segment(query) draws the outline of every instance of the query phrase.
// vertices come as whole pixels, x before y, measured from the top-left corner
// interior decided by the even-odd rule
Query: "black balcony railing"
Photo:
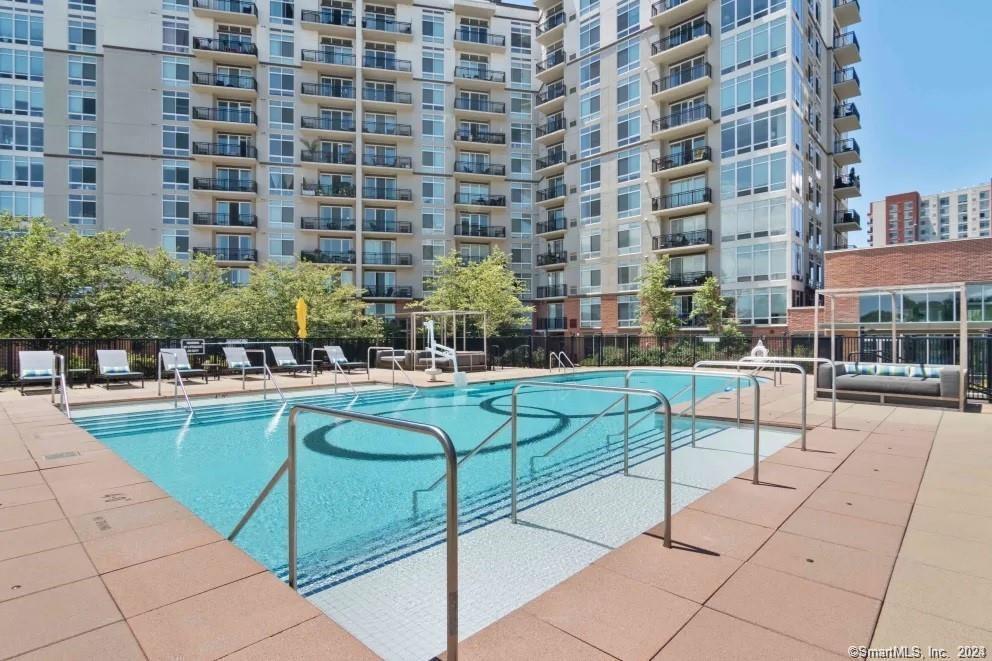
[[[563,331],[567,329],[568,320],[564,317],[542,317],[535,320],[536,321],[535,325],[538,330],[547,331]]]
[[[543,266],[561,264],[567,263],[569,256],[567,252],[564,251],[550,252],[539,253],[536,258],[536,262],[538,266]]]
[[[491,256],[487,254],[485,255],[459,254],[459,259],[463,265],[467,265],[476,264],[483,262]]]
[[[258,87],[256,78],[250,75],[232,74],[216,72],[192,72],[192,81],[194,85],[206,85],[231,89],[248,90],[252,90],[257,91]]]
[[[301,93],[305,95],[347,99],[354,99],[356,95],[356,88],[351,85],[346,85],[327,83],[313,83],[305,82],[301,84]]]
[[[328,264],[356,264],[356,253],[353,251],[334,251],[306,250],[301,252],[301,261]]]
[[[506,140],[505,133],[501,133],[482,130],[468,129],[457,129],[454,135],[455,140],[491,144],[505,144]]]
[[[705,62],[700,64],[683,69],[652,82],[652,94],[656,94],[712,75],[712,66]]]
[[[703,146],[690,149],[658,158],[652,160],[652,172],[661,172],[670,169],[702,162],[706,162],[711,160],[711,148],[708,146]]]
[[[855,104],[853,103],[844,103],[835,105],[834,110],[834,119],[842,119],[848,117],[856,117],[860,122],[860,114]]]
[[[536,224],[535,233],[537,234],[541,234],[566,230],[568,226],[568,219],[563,215],[549,215],[545,221],[540,221]]]
[[[566,129],[566,122],[563,116],[558,115],[550,118],[542,125],[538,126],[536,130],[536,136],[540,137]]]
[[[350,67],[355,66],[356,58],[353,52],[331,49],[320,49],[316,50],[306,49],[301,50],[301,59],[303,62]]]
[[[253,249],[235,248],[194,247],[192,251],[196,254],[203,254],[212,256],[219,261],[257,261],[257,250]]]
[[[709,229],[704,229],[657,236],[653,237],[652,244],[654,250],[658,250],[706,245],[712,244],[712,231]]]
[[[228,108],[194,107],[192,110],[192,119],[197,120],[238,123],[243,124],[257,124],[257,115],[253,110],[246,108]]]
[[[692,287],[701,286],[712,275],[712,271],[698,271],[694,272],[688,272],[670,273],[667,283],[669,287]]]
[[[192,153],[195,155],[202,155],[222,157],[241,158],[257,159],[257,149],[254,145],[238,143],[224,143],[194,142],[192,146]]]
[[[546,155],[545,157],[536,159],[536,169],[540,170],[565,163],[567,159],[567,153],[563,150],[559,150]]]
[[[835,178],[834,187],[839,188],[860,187],[860,177],[852,173],[851,173],[837,175]]]
[[[370,232],[404,234],[413,234],[413,226],[411,222],[407,221],[400,221],[388,219],[384,219],[366,218],[361,225],[364,232]]]
[[[834,225],[847,224],[856,224],[860,227],[860,215],[856,210],[850,209],[843,210],[839,209],[834,212]]]
[[[193,180],[193,189],[198,190],[205,190],[235,193],[257,193],[257,183],[253,180],[246,180],[226,178],[217,178],[195,177]]]
[[[537,104],[539,105],[544,104],[566,95],[566,86],[563,81],[559,80],[541,89],[537,94]]]
[[[356,154],[352,151],[345,151],[329,149],[320,149],[316,150],[305,150],[301,151],[300,159],[302,162],[328,164],[351,165],[356,164]]]
[[[194,37],[193,42],[193,48],[196,50],[202,50],[214,52],[253,56],[257,56],[258,52],[256,45],[250,41],[223,37],[216,38],[212,37]]]
[[[346,27],[354,27],[356,24],[356,17],[352,11],[344,9],[329,8],[320,10],[302,10],[300,13],[301,22],[325,25],[334,25]]]
[[[412,136],[412,126],[408,124],[402,124],[391,122],[365,121],[362,125],[362,129],[363,133],[387,136],[398,136],[407,137]]]
[[[367,153],[363,155],[362,162],[364,166],[406,169],[412,169],[412,158],[407,156],[403,156],[383,154]]]
[[[651,5],[651,15],[656,16],[680,5],[688,0],[660,0]]]
[[[567,285],[563,284],[556,284],[552,285],[538,286],[536,290],[536,298],[554,298],[567,296]]]
[[[564,49],[560,48],[552,52],[542,61],[536,63],[535,68],[537,73],[541,73],[561,64],[565,62],[566,57]]]
[[[341,218],[313,216],[305,216],[300,219],[300,229],[307,230],[338,231],[356,231],[356,222],[354,218]]]
[[[257,18],[258,12],[255,3],[245,0],[193,0],[192,5],[194,9],[201,9],[251,15]]]
[[[499,176],[505,176],[506,169],[504,164],[495,164],[471,160],[456,160],[454,165],[455,171],[460,173]]]
[[[852,4],[860,10],[860,5],[858,0],[834,0],[832,5],[836,8]]]
[[[707,187],[693,190],[659,196],[652,199],[652,210],[656,211],[676,208],[711,202],[712,198],[712,193],[711,188]]]
[[[339,116],[311,117],[305,116],[301,118],[301,127],[305,129],[328,131],[355,132],[356,123],[353,118]]]
[[[364,285],[364,297],[371,298],[413,298],[413,291],[412,287],[406,286],[372,285]]]
[[[362,66],[366,68],[403,72],[412,72],[412,61],[396,58],[390,54],[375,52],[367,52],[363,55],[362,62]]]
[[[364,186],[362,192],[363,198],[368,199],[395,201],[413,201],[413,194],[411,189],[380,186]]]
[[[564,183],[560,183],[558,184],[552,185],[537,191],[537,201],[541,202],[565,196],[566,194],[566,187]]]
[[[363,17],[362,22],[363,28],[367,29],[407,35],[412,34],[412,24],[408,22],[399,21],[383,16],[368,15]]]
[[[839,69],[834,71],[834,84],[838,85],[843,83],[852,81],[860,86],[860,81],[858,75],[853,67],[846,67],[848,68]]]
[[[468,223],[456,223],[454,229],[455,236],[496,238],[506,238],[506,228],[501,226],[475,225]]]
[[[833,40],[833,48],[836,49],[844,48],[850,46],[860,49],[859,43],[855,34],[853,31],[849,31],[835,36]]]
[[[369,101],[374,101],[387,103],[406,104],[412,104],[412,94],[408,92],[402,92],[391,89],[362,88],[362,99]]]
[[[301,194],[311,196],[336,197],[355,198],[356,188],[354,184],[340,182],[338,183],[324,184],[313,182],[307,182],[304,180],[301,185]]]
[[[493,195],[469,193],[454,193],[454,204],[494,207],[506,207],[506,197],[503,195]]]
[[[455,99],[454,105],[455,109],[491,113],[505,114],[506,109],[505,102],[496,102],[484,99],[466,98],[460,97]]]
[[[854,138],[848,138],[835,142],[833,151],[835,155],[850,152],[854,152],[860,155],[860,146]]]
[[[257,216],[250,214],[213,213],[205,212],[194,212],[192,219],[193,225],[204,226],[233,227],[257,227]]]
[[[413,255],[410,253],[386,252],[363,252],[362,259],[363,263],[367,265],[388,266],[409,266],[413,264]]]
[[[484,29],[468,27],[457,27],[454,36],[455,41],[467,42],[471,43],[501,47],[505,46],[506,40],[505,35],[492,34],[488,30]]]
[[[472,80],[478,80],[497,83],[504,83],[506,79],[505,72],[493,70],[484,67],[466,66],[456,66],[454,75],[457,78]]]
[[[682,27],[675,32],[651,44],[651,54],[655,55],[690,42],[698,38],[711,35],[711,27],[709,22]]]
[[[566,16],[564,12],[558,12],[553,14],[537,25],[536,31],[537,35],[540,35],[550,31],[566,22]]]
[[[702,104],[684,110],[661,117],[652,121],[652,132],[657,132],[667,130],[698,121],[707,120],[711,119],[711,107],[707,104]]]

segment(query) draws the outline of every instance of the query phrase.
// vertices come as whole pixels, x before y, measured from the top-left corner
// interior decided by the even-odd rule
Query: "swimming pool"
[[[511,390],[520,380],[475,384],[465,388],[367,390],[358,394],[326,394],[289,397],[288,401],[249,401],[197,406],[195,418],[173,408],[79,416],[80,424],[222,534],[228,534],[286,456],[286,422],[291,403],[309,403],[438,425],[447,431],[462,457],[509,417]],[[375,426],[304,414],[299,417],[299,589],[309,595],[340,584],[440,543],[444,535],[443,487],[419,494],[414,507],[414,492],[430,486],[444,471],[443,457],[434,439]],[[621,469],[623,409],[620,404],[549,457],[539,457],[620,397],[615,394],[548,388],[522,390],[519,399],[519,449],[520,503],[522,511],[605,478]],[[505,517],[509,509],[509,431],[509,427],[459,469],[460,533],[467,533]],[[236,543],[277,574],[286,572],[286,486],[283,480],[240,534]],[[648,397],[631,397],[631,464],[636,465],[664,454],[660,417],[649,413],[658,405]],[[631,386],[657,389],[684,407],[689,375],[655,373],[635,375]],[[544,377],[538,380],[623,386],[623,371],[603,371]],[[700,398],[725,389],[729,381],[719,377],[699,377],[697,387]],[[677,417],[673,422],[673,448],[689,444],[689,420]],[[697,433],[701,438],[724,427],[700,420]]]

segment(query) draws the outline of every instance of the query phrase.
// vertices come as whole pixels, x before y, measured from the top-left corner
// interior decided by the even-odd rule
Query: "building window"
[[[188,190],[190,186],[190,170],[188,161],[163,160],[163,189],[170,190]]]
[[[162,92],[162,119],[173,121],[188,121],[190,118],[190,102],[188,93],[167,90]]]
[[[97,186],[97,166],[95,162],[76,160],[70,160],[68,164],[68,185],[71,190],[96,190]]]
[[[269,258],[278,261],[284,262],[293,260],[294,254],[294,235],[291,233],[271,233],[268,238]]]
[[[598,296],[597,297],[584,298],[580,300],[580,326],[584,328],[597,328],[601,326],[601,300]]]
[[[13,85],[0,85],[0,113],[15,115],[44,117],[44,88],[39,86]]]
[[[422,116],[422,137],[444,139],[444,115],[426,114]]]
[[[524,213],[515,213],[511,219],[511,234],[515,237],[530,237],[532,234],[532,218],[530,214]]]
[[[87,51],[91,52],[96,50],[96,26],[95,22],[79,20],[69,20],[68,25],[68,48],[72,51]]]
[[[440,49],[426,47],[422,49],[422,74],[424,78],[430,79],[443,80],[444,76],[444,51]]]
[[[619,255],[635,254],[640,253],[641,247],[641,224],[636,223],[625,223],[618,226],[617,239],[617,251]]]
[[[21,80],[42,81],[44,77],[44,53],[40,51],[19,50],[8,48],[0,48],[0,78],[9,78]]]
[[[22,151],[42,152],[44,144],[44,131],[43,124],[8,120],[0,120],[0,149]]]
[[[593,294],[600,293],[602,289],[601,269],[598,267],[583,267],[580,272],[580,293],[585,294]]]
[[[445,100],[444,85],[435,83],[424,83],[422,86],[422,108],[425,110],[434,110],[443,111],[445,108]]]
[[[445,44],[444,25],[444,16],[443,12],[424,9],[422,16],[422,29],[423,41],[427,43]]]
[[[598,16],[585,21],[580,26],[580,42],[579,55],[583,55],[598,49],[600,44],[600,21]]]
[[[640,280],[640,262],[629,262],[631,263],[619,264],[617,268],[617,291],[635,291],[639,288]]]
[[[427,170],[440,171],[445,169],[445,151],[440,148],[425,148],[421,150],[422,166]]]
[[[619,116],[617,122],[617,142],[618,146],[623,146],[631,144],[640,140],[640,111],[634,111],[627,114]]]
[[[275,163],[292,163],[294,160],[294,143],[292,135],[282,134],[272,134],[269,138],[269,156],[271,161]]]
[[[13,9],[0,11],[0,42],[40,47],[44,45],[43,34],[43,14],[36,12]]]
[[[598,259],[601,254],[601,234],[599,229],[584,229],[580,236],[580,253],[582,259]]]
[[[518,54],[530,54],[532,49],[532,30],[530,24],[519,22],[511,22],[511,53]]]
[[[273,62],[292,63],[294,58],[294,41],[292,32],[274,29],[270,31],[270,56]]]
[[[526,60],[514,57],[511,63],[510,82],[510,88],[517,88],[530,89],[532,85],[532,81],[531,74],[533,66],[530,60]]]
[[[511,93],[510,110],[512,114],[530,117],[532,114],[533,99],[531,94],[515,92]]]
[[[163,84],[167,86],[178,87],[188,87],[190,83],[190,60],[186,58],[171,56],[163,56],[162,61],[162,76]],[[90,83],[77,83],[73,79],[73,67],[70,60],[70,83],[96,85],[96,65],[94,60],[90,68],[81,69],[81,74],[91,73]]]
[[[294,0],[270,0],[270,22],[285,25],[293,25],[294,13]]]
[[[294,130],[294,103],[290,101],[273,100],[269,102],[269,128],[279,130]]]
[[[162,34],[163,50],[169,52],[176,52],[185,53],[189,52],[190,43],[189,22],[187,18],[169,17],[163,17],[162,26]]]
[[[188,260],[190,249],[189,230],[172,230],[162,234],[162,248],[170,255],[174,258],[182,260]]]
[[[640,327],[639,297],[632,295],[625,295],[617,297],[618,315],[618,327],[625,328]]]
[[[638,147],[617,153],[617,182],[624,182],[640,178],[640,172],[641,156]]]
[[[591,87],[600,84],[600,60],[598,56],[593,56],[582,61],[580,65],[580,89]]]
[[[163,154],[169,156],[188,156],[190,148],[190,138],[189,127],[185,126],[176,126],[166,125],[162,127],[163,139]]]
[[[586,157],[600,152],[600,129],[598,124],[589,127],[583,128],[580,134],[580,157]]]
[[[270,195],[290,196],[294,195],[294,168],[269,167],[269,191]]]
[[[639,63],[640,47],[636,38],[617,45],[617,73],[620,75],[638,69]]]
[[[593,159],[588,161],[583,162],[580,167],[580,190],[587,191],[599,188],[601,183],[601,165],[599,159]]]
[[[444,178],[436,177],[424,177],[422,181],[423,205],[442,205],[446,204],[445,195],[445,182]]]
[[[276,227],[293,228],[295,209],[292,201],[281,200],[269,201],[268,208],[268,222],[270,226]]]
[[[68,7],[71,10],[79,11],[96,12],[96,0],[69,0]]]
[[[599,223],[601,219],[601,198],[599,194],[594,194],[590,195],[585,195],[580,198],[580,222],[582,226]]]
[[[640,215],[641,210],[640,199],[640,184],[635,184],[618,189],[617,195],[617,218],[623,218],[632,217]]]
[[[271,67],[269,70],[269,91],[271,95],[278,96],[294,96],[294,69],[283,67]]]
[[[618,5],[617,10],[617,39],[622,38],[632,34],[638,30],[639,26],[639,0],[627,0]]]
[[[625,110],[638,105],[640,98],[640,82],[638,74],[619,81],[617,85],[617,102],[618,110]]]
[[[583,123],[594,120],[599,117],[600,111],[600,93],[597,91],[583,94],[580,99],[580,119]]]
[[[579,7],[580,15],[585,15],[594,11],[598,10],[599,6],[599,0],[580,0]]]
[[[43,159],[23,156],[14,156],[0,156],[0,185],[31,187],[44,187],[44,168]]]
[[[163,224],[170,225],[188,225],[190,216],[190,205],[189,198],[185,196],[167,194],[163,195],[162,218]]]
[[[426,262],[432,262],[436,261],[445,255],[445,242],[442,240],[431,240],[422,242],[422,259]]]
[[[68,197],[68,220],[71,225],[88,226],[96,226],[96,197],[92,195],[73,194]]]

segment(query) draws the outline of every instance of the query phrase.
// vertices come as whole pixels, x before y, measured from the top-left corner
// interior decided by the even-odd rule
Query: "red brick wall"
[[[897,236],[895,243],[903,243],[905,239],[905,224],[903,208],[904,203],[909,202],[912,206],[912,221],[915,226],[911,235],[914,241],[919,239],[919,217],[920,197],[919,192],[914,192],[892,195],[885,198],[885,212],[883,227],[885,231],[885,242],[889,241],[888,235],[890,230],[889,207],[895,203],[897,210],[895,224]]]

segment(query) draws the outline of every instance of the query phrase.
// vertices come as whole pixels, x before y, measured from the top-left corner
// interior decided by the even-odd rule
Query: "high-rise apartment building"
[[[18,214],[43,214],[84,231],[127,230],[130,240],[184,257],[200,251],[214,255],[237,283],[257,260],[339,263],[365,291],[372,312],[389,315],[421,295],[436,258],[452,250],[472,261],[500,246],[536,302],[535,327],[552,332],[635,330],[639,324],[638,280],[645,259],[669,253],[681,311],[691,310],[692,294],[709,273],[718,276],[744,324],[784,324],[787,305],[808,303],[822,279],[822,251],[845,244],[844,232],[860,226],[845,200],[859,193],[857,142],[847,136],[861,124],[851,99],[860,93],[858,42],[847,28],[859,20],[858,0],[581,0],[575,5],[539,0],[536,8],[476,0],[16,0],[0,0],[0,207]]]
[[[915,191],[888,196],[883,200],[871,202],[867,233],[872,246],[882,246],[906,243],[929,242],[955,239],[987,237],[992,236],[992,217],[990,213],[990,198],[992,194],[992,182],[980,184],[947,192],[925,195]]]

